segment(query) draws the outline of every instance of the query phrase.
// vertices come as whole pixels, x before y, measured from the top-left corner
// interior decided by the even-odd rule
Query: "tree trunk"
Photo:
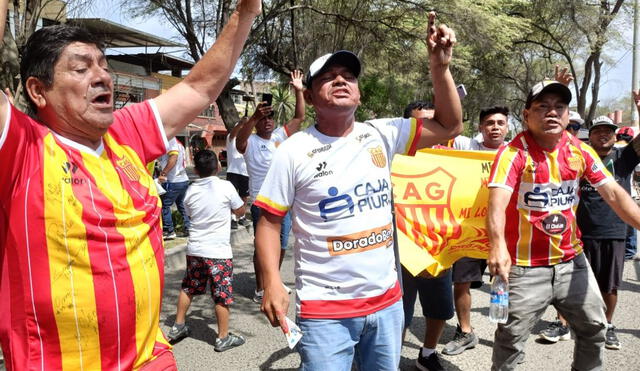
[[[231,90],[241,82],[237,79],[233,78],[228,82],[216,101],[221,116],[225,126],[229,132],[240,119],[238,112],[231,96]]]
[[[598,98],[600,85],[601,73],[601,68],[603,64],[600,60],[600,54],[599,52],[594,55],[593,63],[594,75],[594,81],[592,85],[591,96],[591,102],[590,106],[589,111],[585,120],[590,125],[595,115],[597,107],[599,102]]]

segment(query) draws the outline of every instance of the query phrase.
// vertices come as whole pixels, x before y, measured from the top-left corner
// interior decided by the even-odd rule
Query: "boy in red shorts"
[[[190,330],[185,323],[185,317],[193,296],[205,294],[207,283],[210,282],[212,296],[215,303],[215,311],[218,328],[218,336],[215,341],[214,350],[220,352],[242,345],[245,341],[242,337],[229,332],[228,328],[229,316],[229,305],[233,303],[233,272],[232,253],[230,241],[230,212],[239,217],[245,214],[244,203],[231,183],[215,176],[218,170],[218,161],[214,152],[204,149],[194,155],[195,169],[200,178],[190,185],[185,196],[184,204],[186,213],[190,216],[191,222],[187,247],[187,265],[177,306],[176,320],[168,335],[169,340],[173,343],[189,335]]]

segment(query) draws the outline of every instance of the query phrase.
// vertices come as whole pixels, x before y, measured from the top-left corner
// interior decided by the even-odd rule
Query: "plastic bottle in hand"
[[[491,295],[489,313],[489,318],[491,322],[503,324],[507,322],[509,301],[508,284],[499,276],[494,276],[493,282],[491,288]]]

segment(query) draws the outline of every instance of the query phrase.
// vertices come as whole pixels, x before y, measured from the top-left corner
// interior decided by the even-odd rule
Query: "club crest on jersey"
[[[367,149],[370,153],[372,161],[374,165],[380,168],[382,168],[386,167],[387,161],[386,163],[386,158],[381,146],[376,146],[378,147]]]
[[[129,160],[129,159],[125,157],[117,161],[118,166],[119,166],[126,175],[127,176],[129,180],[136,182],[140,180],[140,175],[138,171],[135,167]]]
[[[418,246],[422,247],[434,256],[440,253],[447,243],[448,239],[459,238],[462,232],[460,224],[456,219],[451,208],[451,198],[453,186],[457,180],[453,175],[442,168],[438,167],[430,172],[410,175],[392,173],[393,188],[396,214],[403,216],[396,219],[399,233],[402,233]]]

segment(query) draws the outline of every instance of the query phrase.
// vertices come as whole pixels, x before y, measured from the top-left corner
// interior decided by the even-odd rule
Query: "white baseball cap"
[[[361,64],[359,59],[353,52],[343,50],[342,50],[327,54],[317,59],[310,65],[308,73],[307,73],[305,85],[310,89],[313,78],[322,72],[328,67],[332,65],[338,65],[346,67],[354,74],[357,79],[361,72]]]

